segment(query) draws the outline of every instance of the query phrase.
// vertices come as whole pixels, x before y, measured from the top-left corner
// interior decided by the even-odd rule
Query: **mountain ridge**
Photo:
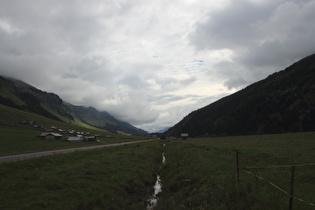
[[[300,60],[283,70],[270,75],[264,79],[254,83],[239,91],[223,98],[200,109],[196,110],[185,116],[182,120],[165,132],[166,136],[175,136],[179,137],[181,133],[188,133],[192,137],[236,135],[262,134],[307,131],[311,131],[315,130],[315,53]]]
[[[0,103],[7,106],[18,109],[39,114],[48,118],[74,124],[84,124],[109,131],[115,133],[122,133],[140,136],[147,134],[147,132],[141,129],[137,128],[126,122],[118,120],[105,111],[99,111],[92,107],[76,106],[64,101],[55,93],[49,93],[38,89],[22,81],[6,77],[0,76]]]

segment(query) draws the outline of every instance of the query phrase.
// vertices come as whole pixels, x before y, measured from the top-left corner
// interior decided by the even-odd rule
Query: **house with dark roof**
[[[64,136],[58,133],[50,132],[45,132],[41,134],[40,137],[42,140],[51,140],[62,139],[62,136]]]
[[[189,135],[187,134],[189,133],[182,133],[181,136],[182,140],[187,140]]]
[[[96,136],[85,136],[84,139],[84,141],[91,142],[96,141]]]

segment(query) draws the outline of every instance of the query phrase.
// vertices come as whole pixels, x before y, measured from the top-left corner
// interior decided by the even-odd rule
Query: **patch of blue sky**
[[[181,68],[185,70],[186,72],[191,73],[199,72],[201,69],[201,67],[205,66],[205,64],[203,60],[197,60],[195,59],[194,61],[188,64],[183,64],[182,63]]]
[[[196,63],[200,66],[206,65],[205,64],[203,60],[199,60],[195,59],[193,62],[194,63]]]

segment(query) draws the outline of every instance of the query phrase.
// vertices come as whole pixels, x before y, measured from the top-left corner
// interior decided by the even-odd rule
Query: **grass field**
[[[98,134],[102,134],[102,136],[97,138],[101,143],[93,142],[67,142],[66,140],[67,136],[72,136],[69,134],[64,134],[63,139],[59,140],[48,141],[42,140],[38,137],[43,131],[38,130],[34,129],[16,128],[2,125],[0,125],[0,145],[1,143],[0,152],[0,156],[29,153],[34,152],[46,151],[60,149],[81,147],[92,146],[106,144],[125,142],[141,140],[146,139],[143,137],[130,136],[114,134],[103,131],[94,131]],[[82,130],[94,132],[91,130],[83,129]]]
[[[78,152],[70,154],[47,157],[12,163],[5,163],[0,165],[0,209],[145,209],[147,205],[147,200],[153,192],[152,187],[154,184],[161,159],[161,147],[159,142],[147,142],[149,143],[136,144],[117,147],[98,149],[92,151]]]
[[[80,126],[66,123],[46,118],[36,114],[30,113],[4,106],[0,104],[0,152],[0,156],[43,151],[59,149],[78,147],[100,144],[106,144],[141,140],[145,137],[128,136],[126,135],[115,134],[85,125]],[[69,142],[65,141],[68,136],[74,136],[71,134],[62,134],[64,135],[62,140],[48,141],[44,141],[37,137],[43,132],[44,132],[44,128],[49,128],[52,126],[65,130],[73,130],[81,132],[89,132],[92,134],[99,134],[103,137],[98,137],[99,143],[94,142],[90,143],[85,142],[79,143]],[[43,129],[38,129],[34,128],[34,124],[41,125]],[[22,121],[30,122],[31,121],[36,122],[33,124],[27,123],[22,123]]]
[[[70,154],[47,157],[12,163],[0,164],[0,209],[146,209],[148,199],[153,192],[153,187],[157,174],[161,176],[162,186],[162,191],[158,196],[158,204],[156,209],[288,209],[289,197],[266,181],[260,180],[258,176],[275,184],[285,191],[289,191],[290,183],[291,165],[296,164],[295,189],[294,196],[315,204],[315,165],[300,165],[315,163],[315,132],[305,133],[253,136],[220,137],[216,138],[180,140],[167,140],[78,152]],[[315,207],[305,202],[294,199],[293,204],[293,209],[314,209]],[[240,173],[240,184],[236,180],[236,151],[239,151]],[[166,158],[165,164],[161,164],[161,155],[163,151]],[[245,170],[254,174],[247,174]]]
[[[226,137],[202,139],[190,139],[186,141],[177,140],[167,142],[165,149],[166,162],[161,171],[161,178],[163,186],[163,190],[160,196],[159,204],[157,209],[288,209],[289,203],[289,196],[288,196],[265,181],[259,179],[258,176],[262,177],[270,182],[275,184],[285,191],[289,192],[290,188],[291,165],[296,163],[295,190],[294,196],[315,204],[315,133],[310,133],[303,133],[255,136],[244,136]],[[295,199],[293,203],[293,209],[315,209],[315,206],[299,201]],[[239,151],[240,175],[240,183],[237,182],[236,173],[236,151]],[[299,164],[308,164],[312,163],[314,164],[299,166]],[[252,174],[248,174],[244,170],[251,172]]]
[[[0,164],[0,209],[146,209],[150,197],[153,193],[153,187],[157,174],[161,176],[162,186],[162,191],[158,196],[159,200],[156,209],[288,209],[289,201],[289,196],[270,184],[274,184],[283,190],[289,193],[290,185],[291,165],[296,164],[294,195],[304,201],[293,199],[293,209],[315,209],[310,203],[315,204],[315,132],[304,133],[206,138],[183,140],[164,140],[131,145],[77,152],[70,154],[52,156],[11,163]],[[132,141],[143,138],[110,133],[102,130],[88,127],[82,127],[48,119],[34,114],[23,112],[0,105],[0,156],[84,146]],[[66,134],[62,140],[48,141],[41,140],[37,137],[42,131],[34,128],[33,125],[20,123],[24,120],[33,121],[44,127],[54,126],[67,130],[71,129],[81,131],[101,134],[101,143],[73,143],[65,141]],[[239,152],[240,174],[240,183],[236,179],[236,152]],[[166,158],[166,163],[161,165],[161,157],[163,151]]]

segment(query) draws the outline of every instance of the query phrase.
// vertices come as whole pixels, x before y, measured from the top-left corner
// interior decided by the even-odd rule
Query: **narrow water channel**
[[[147,207],[148,210],[151,210],[155,208],[153,207],[156,207],[158,199],[157,196],[161,191],[162,193],[162,186],[160,177],[157,173],[157,177],[154,187],[154,193],[150,199],[149,198],[149,203]],[[162,154],[162,164],[165,164],[165,156],[163,151]],[[165,146],[165,144],[163,144],[163,149]]]

